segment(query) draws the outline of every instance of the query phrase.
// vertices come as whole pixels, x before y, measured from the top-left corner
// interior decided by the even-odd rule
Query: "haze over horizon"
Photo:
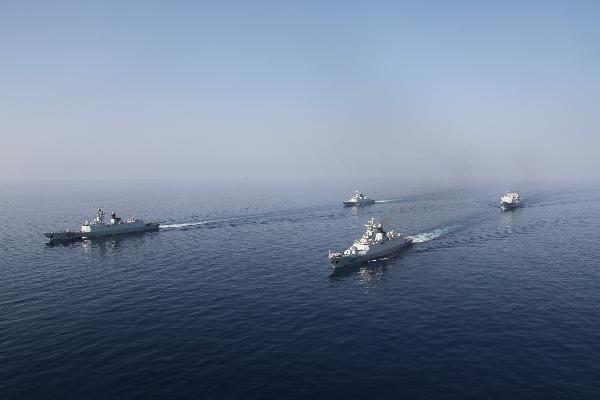
[[[253,3],[137,2],[5,2],[0,5],[0,134],[0,180],[88,179],[251,178],[382,178],[471,182],[490,180],[598,180],[600,137],[600,3],[589,1],[472,2],[274,2],[265,1]]]

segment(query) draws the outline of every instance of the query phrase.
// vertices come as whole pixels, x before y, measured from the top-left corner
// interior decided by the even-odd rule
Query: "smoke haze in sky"
[[[554,180],[595,179],[600,168],[600,23],[600,3],[592,1],[422,2],[284,2],[41,2],[15,1],[0,4],[0,180],[147,178],[330,178],[367,177],[472,181],[504,179]]]

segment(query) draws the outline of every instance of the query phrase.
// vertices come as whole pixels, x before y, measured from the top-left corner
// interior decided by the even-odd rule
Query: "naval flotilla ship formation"
[[[113,212],[109,222],[104,221],[105,214],[103,210],[99,208],[93,221],[85,221],[82,225],[80,230],[53,231],[44,233],[51,243],[81,239],[95,238],[116,235],[151,231],[159,230],[159,221],[145,221],[139,218],[129,218],[124,221]]]
[[[402,237],[395,231],[385,232],[381,224],[376,224],[373,218],[366,225],[366,231],[360,239],[355,240],[351,246],[342,252],[329,252],[329,260],[334,268],[362,264],[366,262],[394,255],[409,247],[413,242],[411,237],[406,236]],[[109,221],[105,223],[103,210],[99,208],[94,219],[83,223],[80,230],[53,231],[44,233],[51,243],[83,239],[88,239],[116,235],[152,231],[158,230],[160,225],[158,221],[148,221],[138,218],[130,218],[124,221],[113,212]],[[501,207],[505,210],[513,209],[522,203],[522,196],[518,193],[509,191],[500,198]],[[374,200],[357,191],[351,199],[342,202],[346,206],[355,206],[373,204]]]

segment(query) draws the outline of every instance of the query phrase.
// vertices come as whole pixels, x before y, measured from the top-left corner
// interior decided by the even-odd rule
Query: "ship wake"
[[[162,229],[172,229],[190,227],[197,226],[214,224],[222,222],[234,220],[239,219],[238,217],[233,217],[231,218],[227,218],[207,220],[191,222],[180,223],[168,224],[161,224],[160,227]]]
[[[393,203],[403,201],[403,199],[399,198],[397,199],[387,199],[375,200],[375,203]]]
[[[414,235],[408,237],[412,239],[414,243],[422,243],[430,241],[438,238],[450,232],[451,227],[440,227],[442,228],[435,229],[431,231],[421,233]]]

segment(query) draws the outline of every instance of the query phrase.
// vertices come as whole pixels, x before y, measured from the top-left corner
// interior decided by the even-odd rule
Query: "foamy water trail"
[[[413,243],[420,243],[427,242],[434,239],[438,238],[445,234],[449,232],[450,228],[448,227],[441,227],[443,228],[439,228],[432,231],[420,233],[409,237],[413,239]]]
[[[383,199],[381,200],[375,200],[375,203],[384,203],[397,202],[403,200],[401,199]]]
[[[194,226],[205,225],[209,224],[214,223],[229,221],[239,219],[239,217],[233,217],[231,218],[227,218],[208,220],[191,222],[183,223],[170,224],[162,225],[161,223],[160,228],[163,229],[169,229],[188,227]]]

